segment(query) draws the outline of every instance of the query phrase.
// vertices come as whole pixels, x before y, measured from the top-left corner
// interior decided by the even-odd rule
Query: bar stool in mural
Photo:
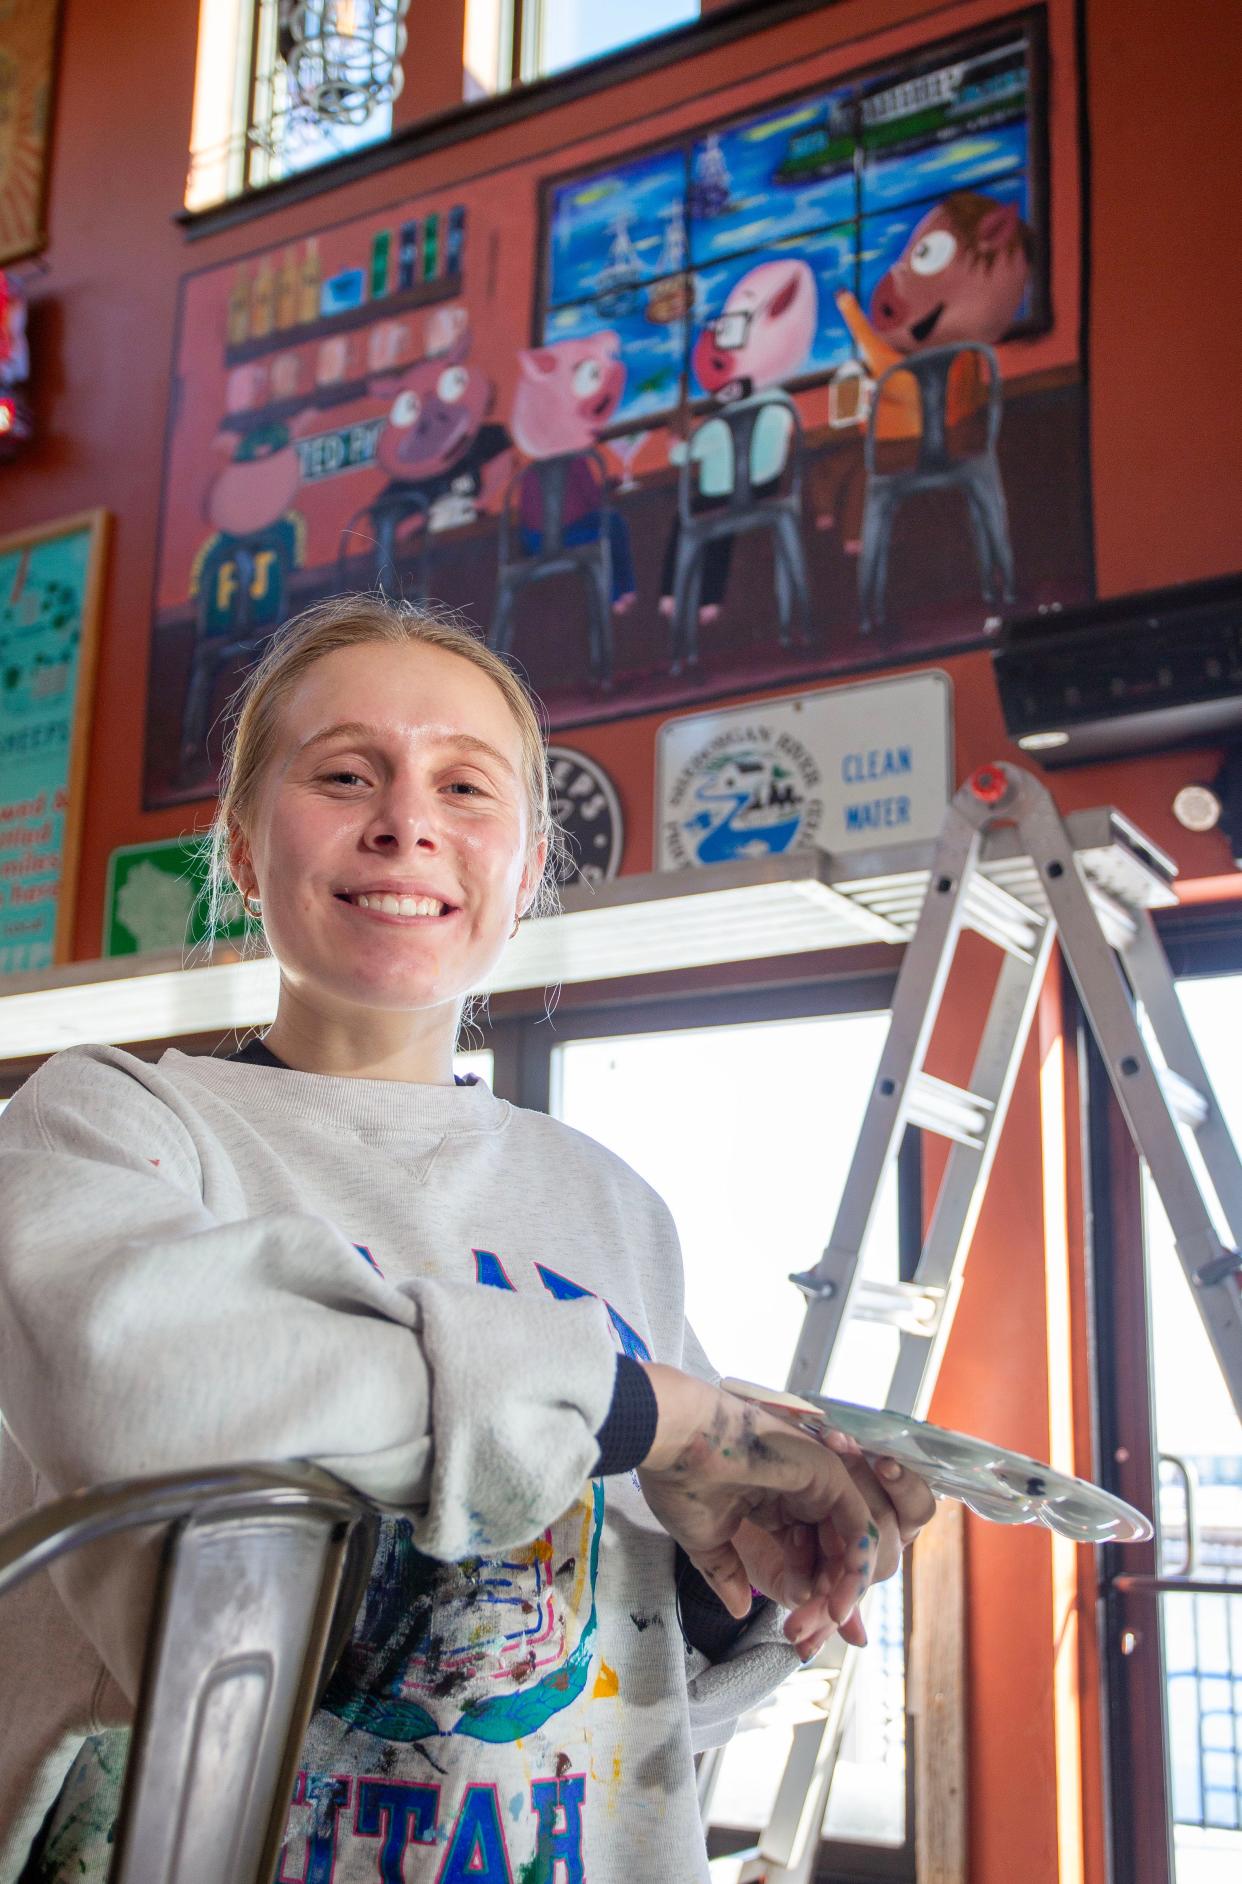
[[[1014,569],[1005,498],[996,449],[1002,413],[1003,392],[996,351],[982,342],[961,342],[916,353],[887,369],[876,384],[863,448],[866,478],[859,571],[860,626],[864,634],[884,622],[891,539],[896,512],[907,499],[922,492],[949,489],[963,492],[985,601],[1014,600]],[[877,447],[893,443],[884,436],[886,391],[891,415],[895,403],[917,402],[917,424],[906,437],[915,463],[899,470],[877,470]],[[981,448],[955,455],[952,438],[954,396],[964,403],[963,420],[982,410],[984,438]],[[971,376],[967,393],[961,391],[971,355],[986,368],[979,382]]]
[[[509,481],[499,517],[497,591],[488,643],[496,652],[509,653],[515,634],[515,604],[524,590],[553,576],[579,574],[586,593],[590,672],[598,686],[610,686],[613,668],[612,619],[615,515],[610,502],[605,461],[594,448],[534,460]]]

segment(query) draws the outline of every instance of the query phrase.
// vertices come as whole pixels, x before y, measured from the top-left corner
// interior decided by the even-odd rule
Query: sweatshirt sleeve
[[[696,1753],[726,1743],[732,1736],[741,1715],[767,1698],[800,1664],[798,1654],[782,1633],[786,1612],[773,1601],[756,1598],[750,1614],[731,1641],[723,1628],[718,1639],[728,1641],[722,1652],[708,1655],[687,1636],[687,1675],[692,1743]],[[688,1323],[685,1328],[682,1364],[685,1370],[714,1383],[720,1380]],[[681,1590],[681,1613],[688,1617],[691,1606],[714,1602],[727,1618],[723,1603],[687,1561],[684,1575],[696,1579],[690,1606],[686,1601],[687,1591]],[[704,1630],[701,1638],[708,1642],[716,1632]]]
[[[0,1121],[0,1413],[48,1496],[108,1480],[248,1460],[313,1459],[375,1499],[409,1508],[419,1548],[444,1560],[529,1541],[571,1503],[595,1465],[615,1375],[615,1347],[602,1303],[503,1293],[427,1278],[397,1285],[384,1280],[327,1219],[285,1211],[224,1223],[206,1209],[194,1139],[172,1106],[103,1054],[70,1052],[51,1061],[23,1088]]]

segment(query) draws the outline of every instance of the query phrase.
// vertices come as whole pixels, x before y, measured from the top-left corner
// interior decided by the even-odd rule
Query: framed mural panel
[[[0,538],[0,974],[32,971],[71,959],[71,941],[98,638],[100,604],[109,521],[106,511],[96,510]]]
[[[1003,15],[971,3],[875,39],[755,73],[661,115],[658,143],[646,126],[603,133],[185,279],[180,302],[153,622],[144,798],[149,807],[205,797],[215,788],[213,732],[227,691],[278,622],[319,596],[375,586],[459,608],[526,671],[557,729],[939,656],[986,642],[1006,613],[1093,595],[1081,306],[1080,202],[1073,0]]]
[[[60,0],[8,0],[0,9],[0,267],[34,254],[45,245],[44,217],[51,106]]]

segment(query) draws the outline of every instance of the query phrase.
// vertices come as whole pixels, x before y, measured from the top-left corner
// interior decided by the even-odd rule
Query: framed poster
[[[106,511],[96,510],[0,538],[0,974],[32,971],[69,959],[97,647],[102,577],[109,521]]]
[[[9,0],[0,7],[0,267],[35,253],[45,245],[44,217],[51,106],[59,0]]]

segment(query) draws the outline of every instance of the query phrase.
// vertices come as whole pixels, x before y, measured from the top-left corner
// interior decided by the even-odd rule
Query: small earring
[[[257,919],[261,919],[262,913],[262,902],[259,896],[247,895],[244,900],[247,911]]]

